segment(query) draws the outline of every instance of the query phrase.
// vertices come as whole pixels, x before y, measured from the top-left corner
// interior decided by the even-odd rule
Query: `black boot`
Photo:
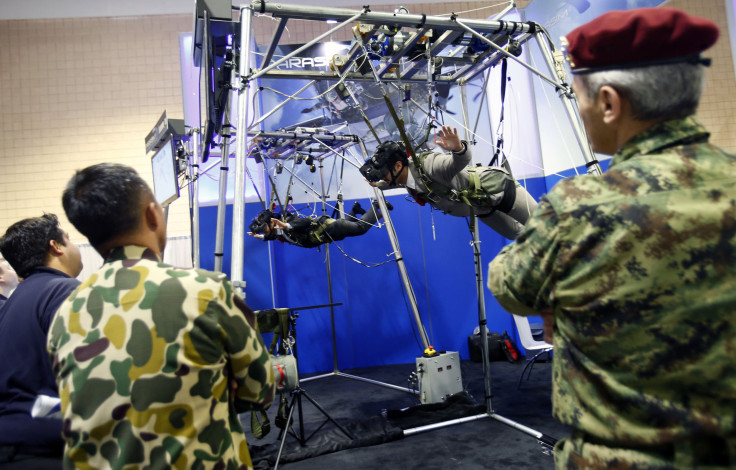
[[[366,213],[365,209],[363,209],[358,201],[355,201],[351,209],[351,213],[355,216],[360,216]]]
[[[385,200],[384,201],[385,203],[387,208],[389,211],[393,210],[393,206],[389,201]],[[376,210],[380,210],[380,208],[379,204],[377,200],[374,200],[372,203]]]
[[[378,201],[374,200],[372,203],[374,209],[379,219],[383,218]],[[393,206],[387,201],[385,201],[386,206],[389,211],[393,210]]]

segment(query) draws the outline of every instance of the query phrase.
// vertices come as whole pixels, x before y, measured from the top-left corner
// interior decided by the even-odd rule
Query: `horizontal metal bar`
[[[518,430],[535,437],[539,440],[543,435],[542,433],[519,423],[499,415],[494,413],[488,415],[494,419],[510,426]]]
[[[418,395],[418,391],[413,390],[405,387],[402,387],[362,377],[343,373],[341,372],[336,372],[337,376],[343,377],[368,383],[381,386],[387,388],[410,393],[414,395]]]
[[[300,378],[299,381],[301,383],[305,383],[311,381],[329,377],[336,376],[336,372],[332,372],[328,373],[304,378]]]
[[[478,420],[483,419],[489,418],[489,414],[480,414],[482,415],[477,415],[454,419],[437,423],[432,424],[404,430],[403,434],[407,436],[450,426]]]
[[[340,81],[341,77],[334,75],[325,74],[325,72],[304,70],[295,71],[279,70],[272,70],[263,75],[262,78],[286,79],[284,78],[304,79],[323,80]],[[394,72],[381,77],[381,82],[406,82],[427,83],[427,74],[415,75],[409,79],[401,79],[396,76]],[[368,74],[364,75],[359,73],[352,72],[342,75],[346,81],[376,82],[372,74]],[[445,82],[454,83],[454,80],[450,74],[444,74],[434,77],[434,81],[440,83]]]
[[[355,135],[316,134],[288,132],[248,132],[249,136],[254,137],[281,138],[299,140],[313,140],[322,142],[339,141],[357,142],[360,138]]]
[[[356,10],[264,2],[260,0],[255,0],[251,3],[251,7],[255,12],[268,13],[275,17],[285,17],[312,20],[329,20],[344,21],[361,12]],[[454,17],[429,16],[414,14],[400,14],[388,12],[374,12],[368,11],[361,14],[356,20],[362,23],[419,28],[424,27],[435,29],[447,29],[460,31],[465,30],[456,22]],[[532,28],[528,23],[494,20],[462,20],[466,25],[483,34],[492,33],[518,34],[529,32]]]

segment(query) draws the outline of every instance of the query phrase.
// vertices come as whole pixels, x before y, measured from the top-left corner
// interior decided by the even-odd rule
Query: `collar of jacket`
[[[704,142],[708,140],[710,134],[694,115],[688,117],[669,120],[658,124],[635,136],[631,139],[614,155],[610,166],[612,167],[629,159],[634,156],[655,153],[669,147],[698,142]]]

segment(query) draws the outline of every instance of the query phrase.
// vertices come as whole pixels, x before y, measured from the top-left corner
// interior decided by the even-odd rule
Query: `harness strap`
[[[270,431],[270,422],[267,415],[265,411],[261,410],[257,411],[254,410],[251,414],[251,429],[252,433],[257,439],[261,439],[267,435]]]
[[[430,201],[434,200],[433,195],[451,200],[457,202],[461,202],[469,206],[471,211],[471,215],[475,214],[473,200],[477,201],[488,194],[485,188],[483,188],[480,176],[480,170],[485,170],[485,167],[467,167],[469,179],[469,184],[467,189],[458,191],[448,187],[443,184],[433,180],[424,171],[423,164],[424,158],[431,152],[424,152],[412,158],[420,176],[420,179],[429,193],[425,197]],[[507,214],[512,209],[516,199],[516,182],[509,172],[503,186],[503,196],[499,204],[489,208],[493,211],[498,210]]]
[[[285,429],[288,423],[287,422],[287,402],[286,393],[282,392],[280,396],[279,404],[276,417],[274,421],[276,426],[281,429]]]
[[[469,177],[469,191],[474,192],[478,191],[478,190],[482,189],[479,175],[475,167],[468,167]]]
[[[320,225],[315,229],[309,233],[315,238],[317,242],[322,243],[328,243],[332,241],[329,236],[323,237],[326,227],[335,222],[335,219],[323,216],[316,222],[312,222]]]

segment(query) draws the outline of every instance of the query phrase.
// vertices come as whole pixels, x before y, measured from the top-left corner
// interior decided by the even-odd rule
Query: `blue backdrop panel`
[[[423,352],[415,321],[395,262],[369,268],[348,259],[338,250],[338,246],[348,254],[370,265],[392,259],[390,242],[385,229],[373,227],[364,236],[348,238],[330,246],[332,301],[343,305],[334,307],[336,345],[339,369],[412,362]],[[467,338],[478,324],[478,308],[471,237],[466,219],[449,216],[409,201],[402,195],[387,198],[395,206],[391,214],[425,329],[434,348],[461,352],[462,358],[468,358]],[[255,310],[276,307],[298,308],[329,303],[325,249],[305,249],[278,242],[267,243],[246,236],[244,271],[246,302]],[[297,345],[300,370],[305,373],[333,370],[332,331],[329,308],[299,310],[297,322]],[[210,270],[214,265],[216,207],[200,208],[201,237],[201,266]],[[498,305],[490,292],[484,289],[489,330],[499,332],[507,331],[515,338],[516,332],[511,316]],[[485,279],[488,264],[508,241],[481,223],[480,228],[483,273]],[[230,273],[231,206],[227,208],[223,272]],[[545,179],[525,180],[528,190],[537,198],[546,191]],[[260,204],[246,204],[246,221],[250,221],[260,209]],[[269,260],[269,243],[272,247],[272,261]],[[360,200],[363,206],[368,208],[368,200]],[[272,301],[272,273],[275,305]]]

